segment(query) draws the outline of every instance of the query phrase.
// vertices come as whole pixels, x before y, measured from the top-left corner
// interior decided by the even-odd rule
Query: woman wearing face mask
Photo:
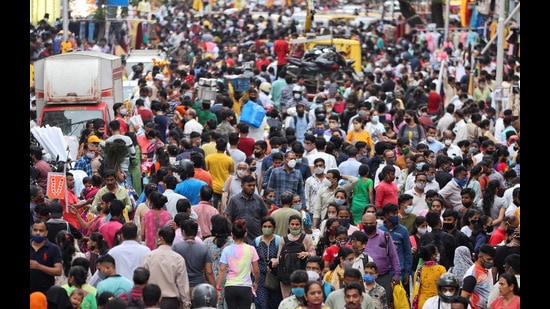
[[[492,218],[492,227],[499,226],[502,221],[504,220],[506,209],[508,206],[506,203],[504,198],[498,196],[498,192],[500,187],[500,181],[495,179],[488,182],[483,193],[482,198],[480,202],[482,209],[482,213]]]
[[[339,204],[338,204],[334,201],[328,203],[327,208],[327,212],[324,219],[323,220],[320,224],[319,228],[322,232],[328,229],[327,220],[331,218],[333,218],[337,219],[337,212]]]
[[[422,262],[418,267],[413,276],[414,284],[412,307],[414,309],[422,307],[428,298],[438,295],[437,284],[439,277],[446,272],[446,268],[438,263],[440,256],[439,250],[437,248],[434,244],[428,244],[428,245],[420,247],[419,256]]]
[[[488,243],[489,237],[488,233],[493,231],[492,221],[491,217],[485,215],[481,215],[478,220],[476,225],[475,225],[471,235],[470,239],[474,245],[474,251],[476,255],[477,255],[481,246]]]
[[[277,264],[278,262],[277,253],[279,249],[280,237],[274,233],[275,221],[272,217],[268,216],[261,219],[262,235],[256,237],[254,245],[259,257],[258,264],[260,271],[260,277],[259,282],[264,283],[268,272],[272,272],[276,277],[277,273]],[[269,303],[273,302],[278,303],[282,300],[282,296],[280,290],[273,291],[265,288],[264,284],[260,284],[256,291],[255,304],[257,309],[266,309],[270,308]]]
[[[280,208],[280,207],[275,204],[277,204],[275,200],[275,190],[270,188],[264,190],[262,196],[265,204],[268,210],[268,212],[266,216],[271,216],[272,212],[276,210]]]
[[[346,247],[340,247],[338,254],[334,259],[334,260],[329,267],[329,271],[325,273],[324,278],[325,281],[328,282],[334,286],[336,290],[343,288],[344,270],[348,268],[352,268],[355,259],[355,255],[352,248]]]
[[[475,192],[474,205],[479,205],[480,197],[481,199],[482,193],[481,186],[479,180],[478,180],[481,175],[484,174],[484,169],[485,171],[484,165],[480,164],[475,164],[470,171],[468,181],[466,185],[467,188],[472,188]]]
[[[325,251],[328,247],[336,244],[336,229],[340,226],[340,222],[338,218],[333,217],[327,219],[323,222],[325,223],[326,229],[321,228],[322,235],[319,240],[316,247],[316,255],[321,257]],[[328,206],[331,207],[337,208],[334,206]]]
[[[412,259],[412,272],[416,271],[418,265],[419,257],[420,259],[420,254],[418,245],[420,241],[420,237],[428,232],[428,224],[425,216],[417,216],[415,220],[413,230],[409,237],[411,245]]]
[[[354,146],[357,141],[363,141],[369,145],[371,149],[374,149],[374,142],[372,138],[370,133],[364,128],[364,123],[359,116],[352,119],[353,129],[349,131],[346,136],[346,141]]]
[[[349,206],[341,205],[342,206],[338,206],[337,218],[339,219],[340,223],[340,225],[346,228],[349,236],[354,232],[360,230],[352,223],[354,222],[352,214]]]
[[[406,124],[406,125],[401,126],[397,134],[397,138],[403,137],[407,137],[410,141],[411,151],[416,152],[416,147],[418,144],[426,139],[425,131],[419,123],[417,115],[415,110],[406,110],[403,118]]]
[[[351,245],[348,244],[348,235],[347,230],[340,222],[340,226],[337,227],[334,232],[335,242],[330,246],[325,249],[322,254],[322,258],[324,262],[324,266],[323,273],[325,273],[330,270],[330,266],[335,260],[337,255],[341,248],[346,247],[351,248]]]
[[[281,252],[285,242],[285,238],[288,238],[289,241],[294,241],[299,240],[303,233],[304,235],[302,242],[304,251],[297,253],[298,257],[304,261],[303,265],[305,270],[306,259],[310,256],[316,256],[315,246],[313,245],[313,241],[310,235],[305,233],[302,228],[302,219],[300,215],[291,215],[288,220],[289,224],[289,232],[286,236],[281,238],[279,247],[279,251],[276,256],[281,256]],[[288,297],[290,294],[291,285],[280,282],[281,290],[283,297]]]
[[[342,189],[337,189],[334,194],[334,202],[339,206],[348,205],[348,196],[346,190]]]
[[[466,211],[462,218],[462,227],[460,231],[467,235],[465,236],[471,237],[472,233],[472,232],[477,224],[479,219],[481,215],[481,211],[475,208],[471,208]]]

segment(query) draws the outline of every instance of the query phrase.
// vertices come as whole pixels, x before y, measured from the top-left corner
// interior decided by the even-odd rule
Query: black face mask
[[[254,156],[257,158],[261,157],[262,156],[262,152],[254,152]]]
[[[453,223],[443,223],[442,228],[443,226],[443,230],[448,231],[453,230],[455,226],[455,224]]]
[[[491,233],[494,229],[494,226],[487,226],[486,231],[487,233]]]
[[[375,231],[377,227],[375,226],[367,225],[369,226],[363,226],[363,229],[366,234],[370,234],[374,232]]]
[[[464,207],[468,208],[472,206],[473,204],[473,202],[471,201],[469,202],[464,202],[462,203]]]

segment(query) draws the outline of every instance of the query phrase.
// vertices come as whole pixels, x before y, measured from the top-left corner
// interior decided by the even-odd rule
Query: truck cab
[[[48,57],[35,62],[35,82],[38,125],[43,126],[47,125],[61,128],[63,136],[79,136],[87,121],[92,119],[101,118],[108,124],[114,117],[113,105],[117,102],[123,102],[122,75],[121,57],[93,51],[77,51]]]

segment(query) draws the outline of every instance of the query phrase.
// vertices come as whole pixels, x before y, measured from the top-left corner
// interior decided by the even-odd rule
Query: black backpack
[[[294,241],[289,240],[288,235],[284,236],[284,244],[279,257],[278,269],[277,273],[278,278],[282,283],[286,284],[290,284],[290,276],[293,271],[300,269],[305,270],[307,259],[300,259],[297,254],[300,252],[306,251],[304,246],[303,241],[306,235],[305,233],[302,233],[298,239]]]
[[[145,307],[144,303],[142,299],[143,298],[134,299],[133,295],[132,295],[131,291],[128,291],[125,293],[128,300],[126,308],[129,309],[144,309]]]

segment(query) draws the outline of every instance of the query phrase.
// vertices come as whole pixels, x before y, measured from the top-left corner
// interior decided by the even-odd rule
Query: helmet
[[[217,291],[213,286],[207,283],[203,283],[194,287],[191,297],[192,299],[192,308],[208,307],[215,308],[217,307],[218,296]]]
[[[194,175],[194,165],[192,161],[187,159],[184,159],[178,162],[180,166],[178,170],[183,181],[189,177],[193,177]]]
[[[458,279],[454,274],[450,273],[443,273],[439,278],[437,283],[438,293],[439,296],[442,301],[446,303],[449,303],[452,296],[458,295],[460,288],[459,280]],[[441,288],[444,287],[454,287],[455,291],[453,295],[446,295],[442,292]]]

